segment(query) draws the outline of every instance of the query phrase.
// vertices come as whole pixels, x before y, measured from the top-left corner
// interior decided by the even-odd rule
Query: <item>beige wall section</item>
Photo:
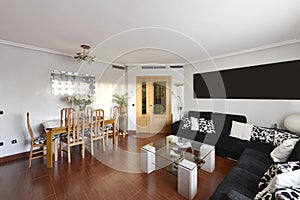
[[[190,110],[211,110],[220,112],[244,114],[248,117],[249,123],[265,126],[270,126],[276,123],[282,128],[283,126],[283,119],[291,113],[300,112],[300,100],[258,100],[236,99],[229,100],[213,99],[193,99],[193,73],[214,71],[218,70],[236,68],[271,63],[300,59],[300,43],[295,43],[295,44],[272,48],[240,55],[232,56],[220,59],[198,63],[194,65],[185,66],[184,71],[184,103],[185,113]],[[295,85],[290,87],[297,92],[298,89]]]

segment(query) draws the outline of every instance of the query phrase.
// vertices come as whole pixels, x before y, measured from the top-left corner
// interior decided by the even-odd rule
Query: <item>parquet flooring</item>
[[[122,199],[126,200],[143,199],[173,199],[178,200],[184,198],[177,193],[177,177],[164,170],[159,170],[150,174],[138,173],[136,166],[139,164],[138,154],[140,147],[162,136],[163,135],[156,135],[152,137],[145,137],[139,138],[134,135],[130,135],[125,137],[120,137],[118,143],[118,147],[113,147],[111,140],[104,151],[101,145],[95,145],[95,158],[86,150],[86,157],[82,159],[78,148],[74,147],[72,150],[72,163],[68,165],[66,156],[54,163],[54,167],[50,169],[45,168],[45,160],[41,159],[34,160],[32,164],[32,168],[28,170],[28,159],[21,159],[0,164],[0,199],[10,200],[27,200],[44,199],[48,200],[87,199]],[[216,155],[216,169],[212,174],[201,170],[198,171],[198,192],[195,199],[207,200],[225,176],[234,165],[236,163]]]

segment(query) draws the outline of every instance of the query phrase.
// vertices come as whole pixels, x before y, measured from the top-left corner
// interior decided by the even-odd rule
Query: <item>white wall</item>
[[[98,79],[96,79],[97,85],[96,89],[97,99],[95,103],[94,102],[94,107],[104,109],[106,117],[107,116],[112,116],[112,95],[115,94],[124,94],[125,92],[125,70],[116,69],[111,67],[104,66],[105,70],[103,70],[102,74],[98,75]]]
[[[4,115],[0,115],[0,141],[4,142],[4,146],[0,146],[0,157],[2,157],[28,151],[30,146],[30,138],[27,131],[26,120],[26,113],[28,110],[31,114],[31,125],[36,135],[41,134],[41,123],[46,120],[59,118],[59,111],[62,107],[69,106],[66,102],[64,97],[59,97],[51,95],[51,79],[50,75],[53,70],[61,70],[73,72],[92,74],[96,76],[96,93],[98,96],[96,102],[92,103],[93,107],[104,108],[106,113],[109,115],[111,106],[111,97],[115,89],[117,84],[116,80],[120,80],[120,77],[124,75],[124,71],[112,69],[106,65],[98,63],[86,64],[81,64],[70,57],[56,55],[27,49],[0,44],[0,110],[4,110]],[[11,139],[17,139],[19,143],[12,145],[11,143]]]
[[[220,112],[243,114],[247,116],[249,124],[250,123],[263,126],[271,126],[276,122],[280,128],[283,128],[283,119],[288,115],[292,113],[300,112],[300,100],[258,100],[236,99],[232,100],[210,99],[193,99],[193,74],[195,73],[242,67],[248,66],[252,66],[269,63],[273,63],[291,60],[295,60],[300,59],[300,43],[295,43],[295,44],[278,47],[234,56],[198,63],[194,65],[185,66],[184,70],[185,82],[184,92],[185,100],[185,113],[190,110],[210,110]],[[291,89],[298,93],[298,86],[291,86]]]
[[[93,107],[98,108],[104,108],[107,115],[111,113],[111,98],[112,94],[121,94],[125,92],[125,75],[123,70],[113,69],[104,64],[96,63],[82,65],[71,58],[32,50],[4,45],[0,44],[0,110],[4,110],[4,115],[0,115],[0,141],[5,142],[4,146],[0,147],[0,157],[21,153],[29,150],[30,140],[26,125],[26,111],[31,112],[31,122],[33,129],[38,136],[41,132],[41,123],[46,120],[58,118],[60,109],[65,106],[69,106],[62,97],[56,97],[51,95],[51,87],[50,74],[54,69],[75,72],[92,74],[96,76],[96,88],[97,100],[93,103]],[[192,90],[192,77],[193,73],[225,69],[291,60],[300,59],[300,43],[274,48],[215,60],[216,66],[209,62],[203,62],[193,66],[185,66],[184,71],[184,77],[182,69],[150,70],[142,70],[138,68],[129,67],[128,74],[128,92],[131,97],[129,104],[129,130],[135,130],[135,122],[136,108],[131,104],[136,104],[135,99],[135,86],[136,76],[149,76],[172,75],[172,90],[174,93],[172,100],[172,112],[175,116],[178,111],[175,96],[180,95],[181,97],[185,112],[189,110],[211,110],[230,113],[236,113],[245,114],[248,118],[249,123],[260,125],[269,126],[274,123],[278,123],[282,128],[282,121],[286,115],[296,112],[300,112],[300,101],[276,100],[205,100],[193,99]],[[184,88],[177,88],[175,84],[184,82]],[[19,143],[12,145],[11,143],[11,139],[17,139]],[[297,88],[292,88],[297,92]]]
[[[182,85],[181,87],[176,86],[176,84],[184,83],[184,78],[183,69],[172,69],[168,67],[165,69],[154,69],[156,70],[148,69],[141,69],[141,67],[140,66],[136,67],[130,67],[129,65],[127,74],[128,78],[128,92],[130,99],[129,97],[128,116],[128,130],[136,130],[136,77],[139,76],[170,76],[172,77],[171,86],[172,84],[171,90],[173,94],[172,97],[172,110],[173,118],[178,118],[179,111],[178,106],[178,97],[176,96],[179,96],[181,100],[183,106],[183,95],[184,91]]]

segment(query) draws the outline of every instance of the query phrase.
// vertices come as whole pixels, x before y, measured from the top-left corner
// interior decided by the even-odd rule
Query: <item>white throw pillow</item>
[[[300,169],[298,170],[297,170],[281,174],[279,174],[274,177],[275,181],[275,186],[274,184],[275,189],[286,187],[292,187],[299,188],[300,186]]]
[[[192,117],[190,117],[191,121],[191,130],[196,131],[200,130],[199,129],[198,118]]]
[[[232,125],[230,135],[232,137],[238,138],[238,139],[250,141],[252,129],[253,129],[253,125],[244,123],[236,122],[237,121],[232,121]]]
[[[286,162],[288,158],[292,152],[298,140],[299,139],[289,139],[284,141],[272,151],[270,155],[272,158],[274,162]]]
[[[261,199],[267,199],[268,195],[274,193],[276,189],[283,188],[289,188],[291,187],[296,188],[300,186],[300,170],[296,170],[294,171],[286,172],[281,174],[277,174],[269,183],[267,187],[256,195],[254,199],[256,200]]]

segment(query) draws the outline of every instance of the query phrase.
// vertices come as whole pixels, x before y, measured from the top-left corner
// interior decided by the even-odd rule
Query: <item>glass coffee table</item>
[[[187,139],[172,135],[170,135],[150,143],[146,145],[141,148],[141,170],[149,174],[155,170],[164,169],[168,171],[173,174],[177,175],[178,179],[178,193],[187,198],[188,199],[192,199],[196,195],[197,191],[197,169],[202,169],[209,172],[213,172],[215,167],[215,148],[214,146]]]

